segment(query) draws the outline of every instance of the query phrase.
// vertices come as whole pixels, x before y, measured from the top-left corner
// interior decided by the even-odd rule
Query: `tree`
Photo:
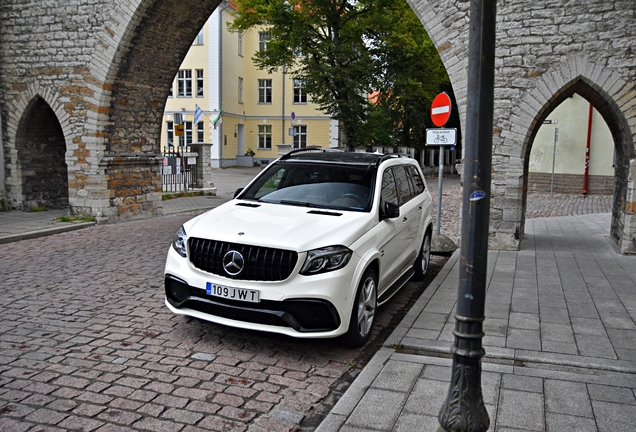
[[[375,19],[382,22],[376,27],[383,30],[376,40],[375,55],[382,66],[382,76],[369,121],[370,128],[375,131],[372,140],[376,145],[388,145],[421,148],[425,142],[426,127],[433,127],[430,118],[430,108],[433,98],[441,91],[450,88],[449,78],[434,45],[422,25],[405,0],[396,0],[383,9],[383,13]]]
[[[400,125],[410,138],[413,132],[412,122],[417,122],[421,107],[415,101],[429,88],[429,83],[418,82],[422,76],[420,72],[415,79],[400,74],[419,72],[413,57],[428,49],[437,53],[417,18],[404,0],[236,0],[237,15],[230,29],[241,31],[260,26],[266,27],[271,35],[266,50],[257,52],[253,59],[257,66],[270,72],[283,68],[295,78],[302,80],[308,93],[321,109],[340,122],[344,144],[348,148],[371,145],[374,131],[387,125]],[[376,105],[369,104],[368,95],[379,88],[379,97]],[[370,111],[383,113],[373,120],[372,124],[368,124]],[[392,122],[379,121],[383,116],[390,116]],[[400,14],[409,14],[409,19],[401,19]],[[396,138],[393,129],[388,138]],[[409,41],[410,31],[415,33]],[[413,91],[412,97],[406,97]]]

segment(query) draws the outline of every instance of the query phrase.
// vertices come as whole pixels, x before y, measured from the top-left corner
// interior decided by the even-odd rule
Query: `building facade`
[[[233,19],[233,5],[229,2],[218,7],[200,31],[182,63],[174,80],[166,103],[161,136],[161,148],[178,148],[188,144],[200,142],[211,143],[211,159],[213,168],[252,164],[264,165],[293,149],[311,146],[326,147],[338,147],[338,123],[319,110],[304,90],[303,83],[281,70],[272,74],[258,69],[251,59],[257,51],[266,49],[269,35],[266,29],[252,29],[242,33],[228,31],[228,25]],[[180,115],[183,126],[183,136],[175,136],[175,122]],[[194,118],[197,105],[204,113],[196,124]]]

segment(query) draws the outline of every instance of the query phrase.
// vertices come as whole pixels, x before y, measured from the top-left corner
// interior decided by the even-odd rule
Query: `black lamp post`
[[[460,273],[454,345],[452,349],[453,359],[451,380],[447,397],[439,413],[440,431],[453,432],[480,432],[489,430],[490,420],[483,401],[481,386],[481,360],[485,352],[482,345],[487,264],[492,156],[496,0],[472,0],[470,14],[467,110],[463,183],[463,198],[460,252]]]

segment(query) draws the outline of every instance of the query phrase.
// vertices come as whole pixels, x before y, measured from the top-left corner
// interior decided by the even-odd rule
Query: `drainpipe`
[[[593,105],[589,104],[588,124],[586,145],[585,158],[584,172],[583,189],[582,194],[587,195],[588,194],[589,178],[589,169],[590,151],[591,137],[593,114]]]
[[[285,67],[283,64],[282,69],[282,111],[281,115],[282,127],[282,144],[285,144],[285,78],[286,76]]]

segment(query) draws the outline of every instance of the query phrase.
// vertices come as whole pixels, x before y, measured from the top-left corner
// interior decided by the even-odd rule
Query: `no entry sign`
[[[434,125],[438,127],[442,127],[446,124],[449,119],[451,112],[451,101],[449,96],[444,91],[435,97],[432,103],[431,108],[431,118]]]

